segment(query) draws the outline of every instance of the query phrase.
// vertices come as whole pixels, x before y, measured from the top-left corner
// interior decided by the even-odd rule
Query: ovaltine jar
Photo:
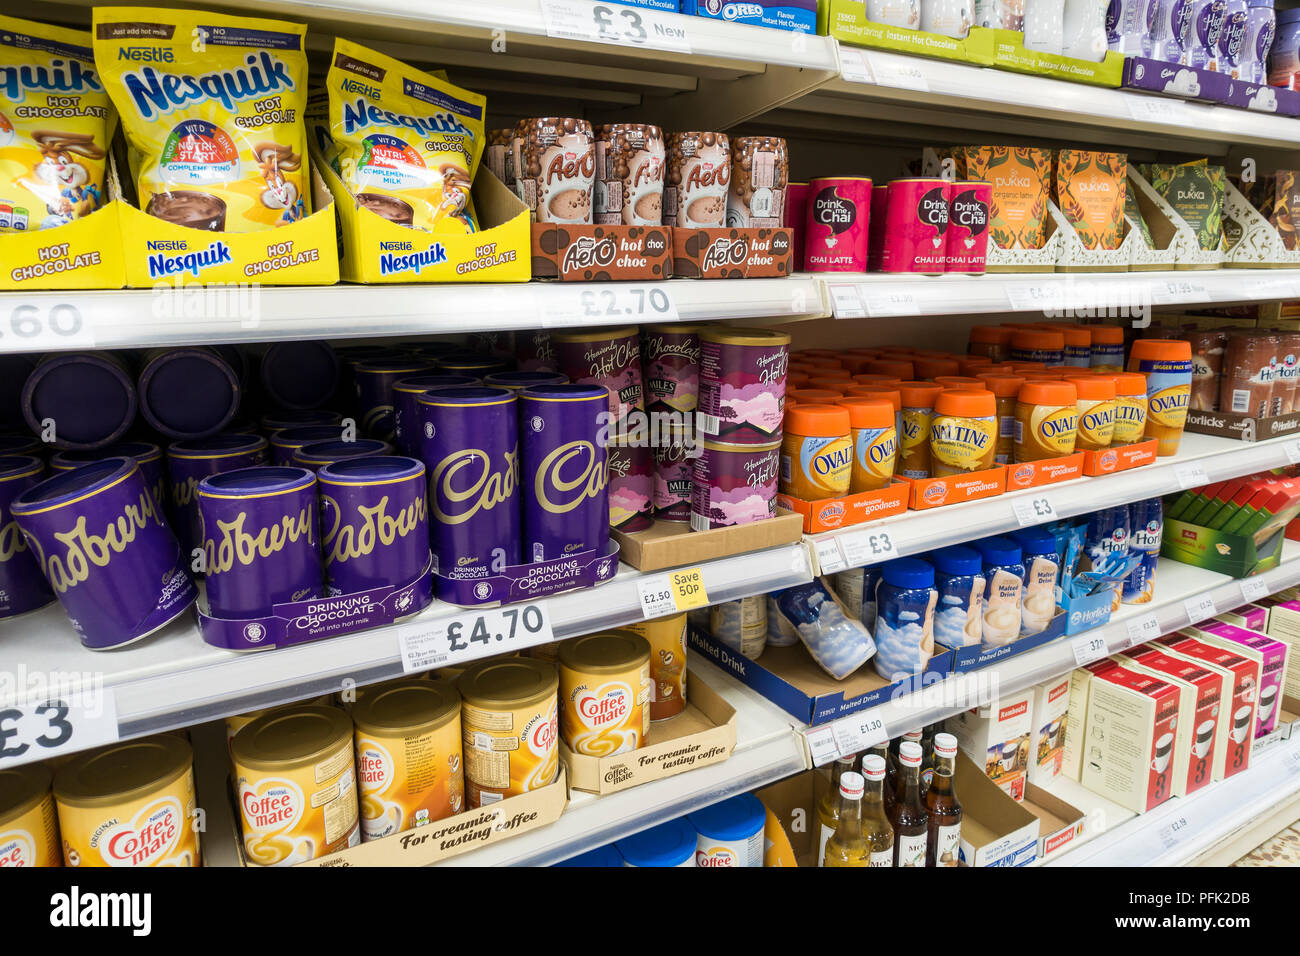
[[[66,866],[100,867],[163,866],[199,866],[199,839],[194,819],[195,797],[192,750],[188,743],[172,733],[119,743],[78,756],[58,770],[53,785]]]
[[[254,434],[223,434],[204,439],[173,442],[167,449],[167,464],[170,480],[170,498],[173,509],[174,528],[186,555],[202,545],[198,511],[197,486],[203,478],[223,472],[263,464],[267,461],[268,444],[266,439]]]
[[[650,646],[646,638],[628,631],[611,631],[569,639],[559,646],[560,732],[566,747],[575,754],[602,757],[634,750],[644,745],[650,722]]]
[[[469,665],[455,682],[462,697],[462,738],[465,767],[467,809],[473,809],[554,783],[558,769],[557,730],[557,697],[558,679],[555,667],[549,662],[527,658],[496,658]]]
[[[606,449],[601,439],[606,427],[607,393],[600,385],[569,385],[538,386],[519,392],[520,452],[521,473],[531,485],[524,496],[523,523],[525,560],[539,562],[606,547],[609,535],[610,511]]]
[[[363,841],[377,839],[454,815],[464,809],[464,788],[459,691],[449,681],[418,678],[394,682],[371,690],[352,707]]]
[[[790,338],[788,334],[768,330],[733,328],[706,328],[699,333],[701,341],[698,402],[695,423],[705,437],[731,444],[765,444],[781,438]]]
[[[418,398],[422,420],[421,453],[429,477],[428,500],[432,546],[438,573],[446,577],[470,580],[489,576],[498,567],[520,564],[520,529],[517,398],[509,389],[477,387],[436,388]]]
[[[387,585],[399,586],[413,580],[424,570],[430,559],[428,519],[426,504],[426,469],[421,461],[403,457],[367,457],[344,460],[321,468],[317,475],[326,581],[331,595],[347,594]]]
[[[224,473],[203,480],[198,489],[207,583],[206,594],[211,615],[222,618],[254,618],[270,615],[276,604],[321,597],[322,583],[319,541],[317,537],[316,478],[311,471],[290,467],[256,467]]]
[[[62,864],[55,805],[51,791],[51,774],[45,767],[39,764],[27,764],[0,770],[0,867],[54,867]]]
[[[240,809],[244,855],[251,866],[287,866],[321,857],[360,843],[357,785],[354,770],[353,724],[349,716],[336,708],[307,705],[268,713],[239,730],[232,742],[236,794]]]
[[[10,512],[18,523],[31,550],[86,648],[103,649],[122,646],[148,635],[185,611],[197,597],[195,586],[186,573],[180,546],[162,517],[137,465],[133,459],[113,458],[55,476],[22,492],[10,503]]]
[[[15,497],[39,483],[44,472],[44,465],[40,459],[30,456],[0,457],[0,619],[11,618],[51,604],[55,598],[34,554],[28,547],[17,522],[10,513],[10,505]]]

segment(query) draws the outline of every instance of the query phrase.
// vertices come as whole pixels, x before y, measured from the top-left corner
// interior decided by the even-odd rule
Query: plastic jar
[[[870,631],[874,630],[877,617],[877,587],[881,579],[880,565],[871,565],[840,572],[832,577],[832,584],[837,596],[841,599],[848,611]]]
[[[959,356],[958,360],[958,374],[964,376],[975,377],[990,370],[994,363],[993,359],[986,356]]]
[[[815,388],[810,386],[805,388],[792,389],[787,392],[786,411],[794,404],[803,405],[833,403],[835,399],[844,397],[843,391],[838,389]],[[851,383],[845,382],[846,387]]]
[[[933,621],[937,599],[934,567],[923,560],[912,558],[901,558],[881,564],[881,580],[876,590],[877,602],[877,616],[874,633],[877,650],[874,660],[875,669],[884,679],[893,682],[921,672],[933,654]]]
[[[1098,325],[1091,328],[1090,368],[1108,371],[1122,371],[1124,366],[1124,330],[1118,326]]]
[[[982,640],[983,601],[986,585],[982,569],[982,558],[979,552],[969,547],[955,546],[932,552],[929,558],[935,569],[935,586],[938,596],[934,619],[934,634],[937,641],[949,647],[961,647],[980,644]]]
[[[1003,646],[1018,640],[1021,630],[1025,570],[1020,546],[1012,539],[1004,537],[992,537],[976,542],[975,546],[981,553],[986,584],[983,613],[982,642],[987,647]]]
[[[884,385],[880,386],[867,384],[850,386],[847,396],[835,400],[835,404],[846,404],[859,399],[876,400],[888,402],[893,408],[896,445],[895,471],[899,471],[901,454],[901,439],[903,423],[901,394],[897,383],[891,386]]]
[[[845,496],[848,492],[853,466],[854,445],[850,437],[850,415],[847,409],[833,404],[799,404],[796,408],[786,408],[780,460],[780,492],[808,501]]]
[[[1218,72],[1235,80],[1249,81],[1249,77],[1242,74],[1243,59],[1247,61],[1247,69],[1251,58],[1245,48],[1248,31],[1249,10],[1247,0],[1225,0],[1225,10],[1223,22],[1217,39],[1215,52]]]
[[[1062,332],[1037,329],[1028,329],[1020,328],[1012,333],[1010,354],[1012,362],[1041,362],[1045,365],[1058,365],[1063,362],[1065,351],[1065,340]]]
[[[643,746],[650,727],[650,644],[644,637],[630,632],[616,630],[573,638],[562,642],[559,651],[560,736],[572,753],[600,758],[631,751]]]
[[[1128,366],[1129,372],[1138,372],[1146,377],[1148,404],[1145,436],[1159,440],[1158,456],[1171,456],[1177,453],[1186,419],[1189,404],[1192,374],[1191,347],[1188,341],[1168,339],[1139,339],[1132,344]]]
[[[763,595],[752,595],[741,599],[713,605],[709,610],[710,632],[716,640],[749,659],[757,659],[765,649],[767,624],[767,607]]]
[[[1131,529],[1128,505],[1119,505],[1100,509],[1090,514],[1085,534],[1084,552],[1088,565],[1081,569],[1113,574],[1119,562],[1127,558]],[[1124,584],[1120,582],[1114,585],[1111,606],[1112,614],[1120,608]]]
[[[1291,89],[1300,89],[1300,8],[1276,11],[1276,32],[1268,59],[1268,81],[1270,85]]]
[[[1080,326],[1067,326],[1059,329],[1064,338],[1065,345],[1064,354],[1064,365],[1080,368],[1088,368],[1091,363],[1091,350],[1092,334],[1088,328]]]
[[[886,357],[869,361],[865,366],[868,374],[880,375],[897,378],[900,382],[906,380],[911,380],[915,378],[915,369],[911,360],[904,358],[890,358]]]
[[[751,793],[743,793],[689,814],[687,819],[696,829],[698,836],[695,855],[695,867],[762,867],[764,852],[763,836],[767,812],[760,800]]]
[[[1115,421],[1115,385],[1113,379],[1105,376],[1077,376],[1064,380],[1074,386],[1077,394],[1077,431],[1076,450],[1099,450],[1109,447],[1112,441]]]
[[[1060,569],[1055,536],[1043,528],[1028,528],[1014,533],[1013,538],[1020,545],[1022,552],[1021,562],[1025,570],[1021,623],[1021,636],[1039,633],[1050,624],[1055,613],[1056,603],[1055,590]]]
[[[1268,60],[1276,32],[1276,18],[1273,0],[1247,0],[1248,9],[1245,35],[1240,62],[1240,78],[1249,83],[1263,84],[1267,82]]]
[[[942,386],[931,383],[911,381],[903,381],[899,386],[902,408],[903,424],[899,446],[899,460],[896,471],[904,477],[917,479],[931,477],[930,427],[934,412],[934,401],[943,390]]]
[[[990,391],[981,390],[947,389],[936,397],[930,433],[931,473],[936,477],[967,474],[992,467],[996,450],[998,428],[996,398]]]
[[[934,380],[943,376],[954,376],[959,374],[959,366],[955,357],[941,357],[919,356],[912,360],[917,379]]]
[[[678,818],[629,836],[616,842],[614,846],[622,856],[624,867],[694,867],[698,838],[695,828],[684,818]]]
[[[51,791],[51,772],[39,763],[0,769],[0,867],[57,867],[63,863],[57,824],[55,803]]]
[[[687,696],[687,613],[673,615],[626,625],[625,629],[646,639],[650,646],[650,695],[649,712],[651,721],[661,720],[674,716],[685,709]]]
[[[1147,394],[1145,377],[1138,373],[1117,372],[1108,376],[1115,383],[1116,393],[1115,420],[1112,439],[1112,447],[1135,443],[1144,440],[1147,420]]]
[[[1003,362],[1010,359],[1010,346],[1012,335],[1012,329],[1006,326],[978,325],[970,329],[968,341],[968,355],[979,356],[990,358],[993,362]]]
[[[898,441],[895,410],[892,402],[881,399],[857,398],[844,398],[837,403],[848,412],[852,457],[849,492],[856,493],[884,488],[892,482],[896,463]]]
[[[994,464],[1008,464],[1013,461],[1014,449],[1017,398],[1021,387],[1026,381],[1023,376],[999,373],[986,373],[978,376],[987,390],[994,395],[996,405],[997,435],[994,458]]]
[[[1074,453],[1077,433],[1077,393],[1074,385],[1064,382],[1029,379],[1021,388],[1018,394],[1016,408],[1016,426],[1014,440],[1014,458],[1016,463],[1042,460],[1067,456]]]

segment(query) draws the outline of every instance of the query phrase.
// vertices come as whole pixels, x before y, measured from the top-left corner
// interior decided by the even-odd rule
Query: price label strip
[[[877,85],[888,87],[926,92],[930,90],[928,80],[922,67],[913,63],[905,62],[906,58],[892,59],[887,56],[875,56],[868,54],[868,63]]]
[[[867,312],[857,287],[851,284],[840,283],[828,285],[828,290],[832,300],[833,313],[836,319],[854,319],[867,317]]]
[[[582,0],[541,0],[541,8],[548,37],[604,43],[634,48],[654,49],[688,54],[692,52],[688,31],[689,19],[678,15],[663,13],[639,7],[631,8],[615,4],[586,2]]]
[[[49,306],[33,304],[18,304],[9,310],[8,321],[0,325],[0,351],[26,351],[95,348],[95,340],[91,326],[78,307],[69,303],[57,303]]]
[[[814,766],[822,766],[836,759],[840,754],[832,726],[823,726],[810,729],[804,733]]]
[[[1063,297],[1060,287],[1017,283],[1008,286],[1006,290],[1009,302],[1013,311],[1056,311],[1062,309]]]
[[[888,317],[914,315],[920,315],[920,310],[913,293],[904,291],[885,292],[868,290],[866,297],[866,309],[871,317]]]
[[[1258,578],[1249,578],[1241,581],[1241,589],[1243,598],[1248,603],[1252,603],[1262,599],[1269,595],[1270,591],[1266,583],[1262,580]]]
[[[1185,601],[1185,608],[1191,625],[1213,617],[1217,612],[1213,599],[1209,594],[1198,597],[1190,598]]]
[[[888,739],[888,733],[882,718],[868,715],[843,718],[832,724],[832,730],[840,757],[859,753]]]
[[[868,65],[863,51],[846,47],[841,45],[839,49],[842,80],[849,82],[872,84],[875,80]]]
[[[637,582],[643,617],[648,620],[674,614],[677,610],[673,592],[666,575],[661,575]]]
[[[1147,614],[1126,622],[1127,638],[1127,648],[1149,642],[1161,636],[1161,628],[1158,620],[1154,614]]]
[[[1179,816],[1159,830],[1160,839],[1166,850],[1172,849],[1188,837],[1190,830],[1190,825],[1185,816]]]
[[[404,673],[416,673],[499,654],[509,653],[553,641],[554,637],[546,604],[524,604],[487,609],[434,620],[427,625],[414,627],[398,634]]]
[[[1284,450],[1290,464],[1300,464],[1300,440],[1293,440],[1285,443]]]
[[[1198,462],[1179,464],[1174,469],[1176,479],[1183,490],[1194,487],[1199,487],[1209,483],[1208,475],[1202,463]]]
[[[10,706],[0,706],[0,768],[81,751],[115,741],[119,738],[115,696],[112,690],[102,689],[97,691],[59,696],[32,703]]]
[[[1181,279],[1156,280],[1148,287],[1154,305],[1163,305],[1207,302],[1212,300],[1207,287],[1202,283]]]
[[[1186,122],[1187,116],[1182,104],[1175,101],[1158,97],[1138,94],[1129,94],[1128,99],[1130,115],[1136,120],[1147,122],[1155,122],[1174,124]]]
[[[891,559],[898,556],[892,532],[883,529],[875,532],[860,531],[840,536],[840,543],[848,567],[859,567]]]
[[[1050,499],[1046,494],[1038,494],[1032,496],[1016,499],[1012,503],[1013,510],[1018,523],[1022,527],[1036,525],[1056,520],[1057,515]]]
[[[1086,634],[1075,638],[1071,644],[1077,666],[1081,667],[1104,658],[1108,656],[1108,648],[1104,637],[1099,634]]]
[[[840,547],[836,538],[816,540],[815,548],[821,574],[831,574],[848,569],[848,565],[842,555]]]
[[[563,284],[547,287],[541,297],[540,316],[543,326],[548,327],[575,324],[588,324],[605,320],[615,322],[677,322],[680,316],[671,291],[663,285],[652,285],[608,283],[596,288],[565,288]]]

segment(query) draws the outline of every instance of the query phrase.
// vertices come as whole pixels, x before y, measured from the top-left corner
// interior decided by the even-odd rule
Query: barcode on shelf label
[[[1157,617],[1153,614],[1145,614],[1138,618],[1130,620],[1126,623],[1127,637],[1127,643],[1126,648],[1151,641],[1161,636],[1161,628]]]
[[[1192,462],[1176,465],[1174,471],[1180,488],[1184,490],[1194,487],[1199,487],[1209,483],[1209,478],[1202,462]]]
[[[546,606],[543,602],[478,610],[439,619],[399,632],[398,637],[404,672],[414,673],[466,662],[491,655],[511,653],[529,647],[554,641],[554,636]]]
[[[1016,499],[1012,501],[1013,511],[1020,526],[1029,526],[1041,524],[1055,520],[1057,516],[1050,499],[1046,494],[1038,494],[1032,496]]]
[[[830,538],[815,541],[815,548],[819,567],[822,574],[830,574],[845,570],[848,566],[841,552],[837,539]]]
[[[644,619],[652,619],[676,613],[677,609],[672,589],[667,575],[659,575],[638,582],[638,590]]]
[[[851,284],[840,283],[827,286],[831,297],[833,315],[838,319],[851,319],[867,317],[867,313],[857,287]]]
[[[868,63],[877,85],[896,88],[928,92],[930,88],[923,67],[915,62],[908,62],[908,58],[892,57],[888,55],[868,55]]]
[[[1255,602],[1268,596],[1270,591],[1267,585],[1263,580],[1256,578],[1250,578],[1242,581],[1241,586],[1242,596],[1247,603]]]
[[[696,410],[695,420],[697,429],[705,434],[712,435],[716,435],[720,430],[721,420],[719,416],[704,413],[703,411]]]
[[[1300,464],[1300,440],[1294,440],[1284,443],[1284,451],[1288,459],[1291,464]]]
[[[846,561],[849,567],[858,567],[876,563],[897,557],[897,552],[893,535],[890,531],[882,529],[877,531],[860,531],[840,536],[839,540]]]
[[[102,689],[58,695],[36,702],[6,706],[0,705],[0,768],[84,750],[118,740],[118,732],[115,694],[112,689]]]
[[[920,314],[920,310],[913,293],[901,290],[889,291],[866,290],[866,309],[871,317],[888,317]]]
[[[836,759],[840,754],[832,726],[824,726],[806,731],[805,735],[812,760],[814,766],[822,766]]]
[[[1212,596],[1207,594],[1198,597],[1190,598],[1185,601],[1185,608],[1191,625],[1215,616],[1217,612]]]
[[[614,44],[630,47],[664,50],[689,54],[691,50],[686,18],[641,8],[630,8],[620,4],[592,3],[581,0],[540,0],[548,37]]]
[[[888,739],[888,733],[882,718],[877,716],[865,715],[842,718],[831,725],[839,756],[845,756],[859,753]]]
[[[1101,633],[1081,635],[1072,641],[1072,648],[1077,666],[1081,667],[1108,656],[1108,650],[1106,641]]]
[[[1185,816],[1180,815],[1160,829],[1160,839],[1166,849],[1171,849],[1187,838],[1190,830],[1190,825]]]

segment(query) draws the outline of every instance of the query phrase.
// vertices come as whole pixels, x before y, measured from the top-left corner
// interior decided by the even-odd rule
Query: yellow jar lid
[[[51,788],[51,773],[41,764],[28,764],[0,770],[0,828],[24,814],[44,800]]]
[[[450,681],[415,678],[393,682],[371,690],[357,700],[352,709],[352,717],[358,731],[365,733],[395,735],[427,733],[447,724],[460,714],[461,696]]]
[[[94,807],[127,802],[171,783],[190,771],[193,761],[193,753],[189,744],[175,735],[161,734],[156,736],[118,743],[81,755],[60,769],[54,780],[53,789],[58,803],[81,807]]]
[[[351,719],[342,711],[332,707],[305,705],[267,713],[239,730],[232,742],[232,754],[237,765],[256,770],[290,770],[316,762],[345,744],[351,746],[353,728]]]
[[[621,672],[649,662],[650,644],[644,637],[629,631],[615,630],[573,638],[562,643],[559,652],[559,660],[562,665],[576,671],[596,674]]]
[[[553,665],[546,661],[529,658],[507,658],[482,661],[467,668],[456,681],[456,686],[466,703],[487,708],[512,708],[525,706],[555,695],[558,689],[558,676]]]

